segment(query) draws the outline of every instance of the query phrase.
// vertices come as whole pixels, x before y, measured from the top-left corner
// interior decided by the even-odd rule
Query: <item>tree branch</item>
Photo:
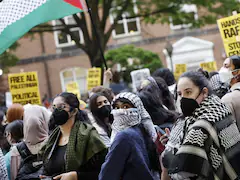
[[[117,16],[114,22],[110,27],[106,33],[104,37],[104,42],[106,43],[104,43],[105,45],[108,41],[114,28],[115,28],[118,22],[118,21],[122,16],[122,15],[127,8],[130,2],[130,0],[127,0],[120,11],[119,11]]]
[[[86,19],[84,13],[81,14],[81,19],[78,15],[74,14],[73,17],[75,20],[77,25],[79,26],[83,33],[84,39],[84,41],[87,48],[91,43],[90,37],[89,34],[87,27]]]
[[[142,17],[146,17],[157,14],[161,13],[165,13],[174,12],[173,9],[174,11],[175,6],[171,6],[171,7],[160,9],[149,13],[141,14],[137,14],[133,16],[127,17],[126,18],[126,19],[130,19]]]
[[[78,39],[73,33],[73,31],[72,33],[68,27],[67,29],[67,25],[63,31],[71,36],[71,39],[73,39],[78,47],[80,48],[87,53],[89,53],[88,50],[88,48],[84,45],[80,43]],[[65,21],[63,19],[59,19],[64,26],[66,25]]]
[[[108,17],[109,17],[111,6],[113,1],[111,0],[103,0],[103,10],[102,19],[100,25],[100,27],[103,31],[104,33],[106,26]]]

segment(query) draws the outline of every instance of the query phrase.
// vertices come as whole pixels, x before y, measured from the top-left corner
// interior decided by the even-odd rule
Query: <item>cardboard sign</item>
[[[236,14],[238,15],[235,15],[220,19],[217,21],[218,25],[220,31],[224,46],[227,57],[240,54],[240,14]]]
[[[187,71],[187,65],[185,64],[175,64],[175,68],[174,75],[176,80],[178,80],[181,75],[185,72]]]
[[[88,90],[94,89],[93,88],[101,85],[101,68],[92,68],[88,70],[87,84]]]
[[[213,61],[209,62],[201,63],[200,66],[201,68],[209,72],[216,71],[217,71],[217,68],[216,61]]]
[[[39,85],[37,72],[28,72],[24,73],[14,74],[9,74],[8,77],[9,87],[12,97],[12,102],[14,103],[18,103],[24,105],[29,103],[30,104],[36,104],[41,105],[41,101],[39,89]]]
[[[77,82],[70,82],[72,83],[68,83],[66,86],[66,91],[74,94],[79,98],[77,99],[81,99],[81,96],[78,84]]]
[[[142,81],[146,80],[150,75],[150,70],[147,68],[143,69],[137,70],[131,72],[131,76],[132,80],[133,91],[135,91],[136,93],[137,89],[141,86]]]

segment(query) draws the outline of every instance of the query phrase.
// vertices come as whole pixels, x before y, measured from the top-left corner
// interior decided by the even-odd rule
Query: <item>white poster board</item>
[[[6,92],[5,95],[6,100],[5,98],[6,102],[6,107],[8,108],[13,104],[12,100],[12,96],[10,92]]]
[[[143,80],[147,79],[150,75],[150,70],[147,68],[143,69],[137,70],[131,72],[132,83],[133,87],[133,91],[136,92],[137,90],[137,88],[139,88]]]

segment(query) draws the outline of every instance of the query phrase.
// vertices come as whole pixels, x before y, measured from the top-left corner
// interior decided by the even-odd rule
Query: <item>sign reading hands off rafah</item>
[[[12,95],[12,102],[14,103],[18,103],[24,105],[29,103],[32,104],[36,104],[40,105],[41,104],[41,100],[40,96],[39,89],[38,77],[37,72],[28,72],[24,73],[14,74],[9,74],[8,76],[9,88]]]
[[[218,25],[220,31],[224,46],[227,57],[234,55],[240,54],[240,14],[236,14],[238,15],[235,15],[220,19],[217,21]]]

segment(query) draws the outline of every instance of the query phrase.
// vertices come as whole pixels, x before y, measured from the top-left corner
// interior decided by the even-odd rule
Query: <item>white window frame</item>
[[[123,13],[122,16],[122,20],[119,20],[118,22],[119,24],[123,24],[125,34],[121,34],[117,35],[116,32],[115,28],[112,32],[112,34],[113,38],[117,39],[118,38],[124,38],[126,37],[140,35],[141,33],[141,29],[140,18],[138,17],[130,19],[125,18],[127,17],[126,14]],[[128,23],[130,22],[136,22],[137,30],[138,31],[130,33],[128,30]],[[110,14],[110,23],[113,24],[114,22],[114,16],[111,12]],[[135,14],[138,14],[138,9],[136,4],[135,4],[134,5],[133,10]],[[134,3],[137,1],[135,0],[133,0]],[[120,8],[122,7],[118,7],[116,8]],[[109,10],[111,11],[114,9]]]
[[[184,4],[181,9],[182,12],[189,13],[194,12],[194,19],[197,20],[198,20],[197,6],[194,4],[188,5],[190,4]],[[172,17],[168,17],[170,18],[170,29],[173,30],[177,30],[189,28],[193,25],[191,23],[189,24],[184,24],[174,25],[172,22]]]
[[[61,72],[60,70],[60,77],[62,90],[63,92],[66,91],[65,81],[63,80],[65,80],[63,74],[66,71],[72,71],[73,77],[73,82],[78,82],[77,79],[78,78],[76,74],[76,69],[79,68],[83,70],[85,70],[86,77],[85,81],[86,83],[84,84],[84,88],[82,88],[79,86],[80,93],[84,93],[87,92],[87,77],[88,69],[80,67],[70,67],[72,68],[67,68],[62,70]]]
[[[65,43],[59,43],[58,36],[59,33],[61,33],[61,31],[54,31],[54,36],[55,44],[57,48],[61,48],[73,46],[76,44],[75,41],[72,40],[70,35],[68,33],[67,36],[67,41],[69,42]],[[84,42],[84,38],[82,30],[78,27],[73,27],[75,28],[71,28],[70,31],[74,31],[78,30],[79,31],[80,43],[83,44]],[[74,18],[71,16],[67,16],[63,18],[66,24],[68,24],[69,18]],[[56,26],[57,22],[57,20],[53,20],[52,23],[53,26]]]

